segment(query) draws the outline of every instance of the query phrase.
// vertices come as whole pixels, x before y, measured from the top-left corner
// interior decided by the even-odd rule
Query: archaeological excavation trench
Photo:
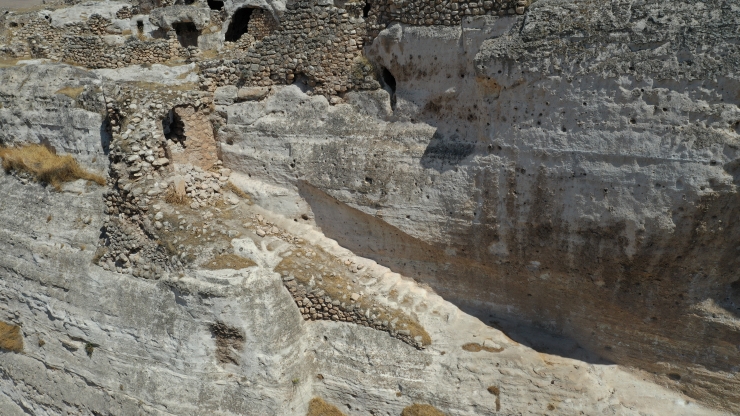
[[[740,88],[739,11],[729,2],[545,0],[462,2],[173,0],[50,1],[26,10],[0,2],[0,414],[431,415],[467,416],[505,414],[722,415],[740,413]]]

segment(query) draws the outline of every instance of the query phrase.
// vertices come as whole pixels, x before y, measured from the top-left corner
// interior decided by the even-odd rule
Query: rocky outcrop
[[[609,10],[584,6],[575,14],[569,2],[537,2],[525,18],[469,18],[458,28],[444,30],[392,25],[370,47],[370,57],[387,67],[396,80],[394,113],[376,111],[384,105],[345,99],[351,106],[330,106],[319,98],[308,101],[285,89],[263,103],[237,103],[224,109],[228,125],[221,132],[225,160],[266,181],[290,182],[295,176],[331,195],[316,197],[311,207],[322,230],[348,248],[431,285],[441,295],[521,340],[548,350],[569,355],[570,342],[544,342],[537,333],[544,331],[568,338],[604,358],[666,375],[666,383],[721,406],[735,401],[733,389],[708,388],[735,383],[731,374],[738,362],[737,225],[737,97],[737,80],[725,69],[737,65],[738,53],[730,44],[703,51],[704,36],[728,37],[738,17],[720,3],[704,6],[700,20],[694,6],[677,4],[617,6]],[[348,205],[339,216],[333,199]],[[263,137],[279,138],[265,146]]]
[[[110,2],[101,7],[87,3],[51,12],[3,15],[0,72],[0,146],[40,143],[107,177],[105,187],[73,181],[57,191],[9,172],[0,174],[0,341],[0,374],[0,414],[112,413],[302,415],[316,396],[349,415],[399,414],[410,409],[438,409],[446,414],[737,414],[740,341],[738,258],[739,106],[736,80],[738,10],[725,2],[610,2],[540,0],[536,2],[381,3],[363,4],[225,2],[221,10],[201,1],[188,5]],[[241,6],[262,8],[252,27],[235,43],[224,38]],[[196,46],[182,44],[190,29],[191,23],[199,33]],[[95,71],[56,61],[70,57]],[[53,61],[16,61],[35,56]]]

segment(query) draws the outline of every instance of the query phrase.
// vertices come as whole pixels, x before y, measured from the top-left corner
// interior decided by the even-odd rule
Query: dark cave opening
[[[390,95],[391,93],[390,99],[391,109],[395,112],[396,106],[396,88],[397,86],[395,78],[392,74],[387,68],[383,67],[382,71],[381,76],[383,82],[390,90]]]
[[[183,47],[198,46],[198,38],[200,35],[200,31],[198,30],[193,22],[179,22],[173,24],[173,29],[175,30],[179,42]]]
[[[139,36],[143,35],[144,31],[144,24],[143,20],[138,20],[137,23],[137,31]]]
[[[249,22],[253,12],[254,8],[242,8],[236,11],[233,16],[225,36],[225,41],[234,42],[238,41],[242,36],[247,33],[249,26]]]
[[[187,137],[185,134],[185,124],[175,110],[175,109],[169,111],[168,116],[162,120],[162,124],[163,132],[167,141],[167,149],[176,144],[184,148],[186,147],[186,141]]]
[[[392,74],[387,68],[383,68],[382,73],[382,77],[383,81],[391,90],[392,94],[395,94],[396,90],[396,82],[395,78]]]
[[[222,10],[224,6],[224,2],[223,1],[215,0],[208,0],[207,2],[210,9],[215,10]]]
[[[365,4],[365,5],[363,8],[363,16],[364,18],[368,18],[372,5],[368,0]]]

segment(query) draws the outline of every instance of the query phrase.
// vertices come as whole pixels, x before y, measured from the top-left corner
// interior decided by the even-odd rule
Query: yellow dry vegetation
[[[191,203],[191,199],[186,195],[182,195],[178,194],[174,187],[170,186],[167,190],[165,194],[164,200],[169,204],[178,205],[188,205]]]
[[[207,60],[214,59],[219,56],[219,52],[218,50],[210,49],[211,50],[206,50],[202,51],[200,57],[203,60]]]
[[[9,67],[15,66],[19,60],[20,59],[14,58],[0,57],[0,68]]]
[[[433,406],[426,404],[421,404],[415,403],[403,409],[401,416],[447,416],[442,412]]]
[[[250,195],[235,185],[230,181],[228,181],[224,187],[224,189],[232,192],[239,197],[243,199],[247,199],[250,203],[251,206],[251,199]]]
[[[233,254],[224,254],[215,257],[215,258],[204,263],[201,267],[205,269],[212,270],[231,269],[238,270],[254,266],[257,264],[249,259]]]
[[[0,349],[8,350],[16,352],[21,352],[23,349],[23,340],[19,326],[10,324],[0,321]]]
[[[342,412],[336,407],[328,403],[319,397],[315,397],[309,402],[309,406],[308,411],[306,416],[347,416]]]
[[[94,182],[102,186],[106,184],[106,180],[102,176],[89,172],[78,165],[77,161],[70,155],[59,156],[51,151],[46,147],[41,145],[27,145],[18,147],[0,147],[0,158],[2,158],[2,167],[7,172],[13,171],[29,173],[39,182],[52,185],[55,189],[61,190],[61,183],[82,179]]]
[[[462,346],[463,351],[464,350],[470,352],[478,352],[482,351],[493,352],[499,352],[503,351],[503,348],[497,348],[485,346],[477,343],[467,343]]]
[[[496,407],[496,411],[500,411],[501,406],[500,397],[500,391],[499,387],[495,386],[489,386],[487,389],[489,393],[490,393],[496,397],[495,401]]]
[[[62,94],[76,100],[83,91],[85,87],[65,87],[55,92],[58,94]]]

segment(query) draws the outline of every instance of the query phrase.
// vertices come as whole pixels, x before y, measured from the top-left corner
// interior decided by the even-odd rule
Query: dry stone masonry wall
[[[182,92],[165,89],[152,90],[130,85],[109,90],[104,93],[111,133],[109,182],[110,190],[105,194],[107,219],[98,262],[105,268],[121,272],[125,271],[145,277],[155,278],[164,270],[179,270],[183,263],[164,247],[158,233],[164,227],[154,208],[155,200],[163,198],[167,188],[182,188],[180,197],[191,196],[196,208],[202,203],[212,202],[214,187],[209,186],[210,193],[195,195],[191,187],[198,184],[191,180],[178,186],[170,175],[172,168],[168,155],[176,160],[191,162],[195,160],[209,168],[216,165],[215,148],[209,123],[199,123],[203,113],[208,113],[210,98],[196,91]],[[165,132],[163,121],[168,122],[175,113],[185,120],[183,134],[190,134],[195,151],[186,152],[184,135],[177,141],[171,139],[175,136],[170,132]],[[210,134],[212,144],[208,147],[202,143],[199,139],[207,139]],[[153,266],[144,268],[145,263]],[[168,128],[176,129],[170,124]]]
[[[195,3],[188,5],[163,3],[151,10],[152,15],[136,15],[142,10],[122,4],[115,13],[116,22],[98,15],[59,26],[52,24],[52,13],[44,12],[32,18],[11,16],[8,21],[21,26],[0,48],[0,52],[12,57],[46,58],[68,62],[91,68],[118,68],[136,64],[153,64],[185,59],[201,63],[201,88],[211,91],[223,85],[265,86],[298,82],[306,85],[313,93],[331,96],[354,90],[378,89],[381,69],[370,64],[363,56],[363,47],[391,22],[400,22],[411,25],[459,25],[463,16],[523,14],[529,1],[505,2],[498,1],[472,2],[445,1],[429,2],[347,2],[341,8],[315,0],[288,3],[284,12],[278,16],[265,9],[253,7],[239,8],[230,17],[225,10],[210,10],[206,4]],[[198,44],[200,39],[215,35],[219,38],[213,46],[224,49],[224,56],[231,59],[208,59]],[[226,42],[240,26],[246,26],[246,31],[231,42]],[[144,21],[155,26],[148,33],[142,30]]]

